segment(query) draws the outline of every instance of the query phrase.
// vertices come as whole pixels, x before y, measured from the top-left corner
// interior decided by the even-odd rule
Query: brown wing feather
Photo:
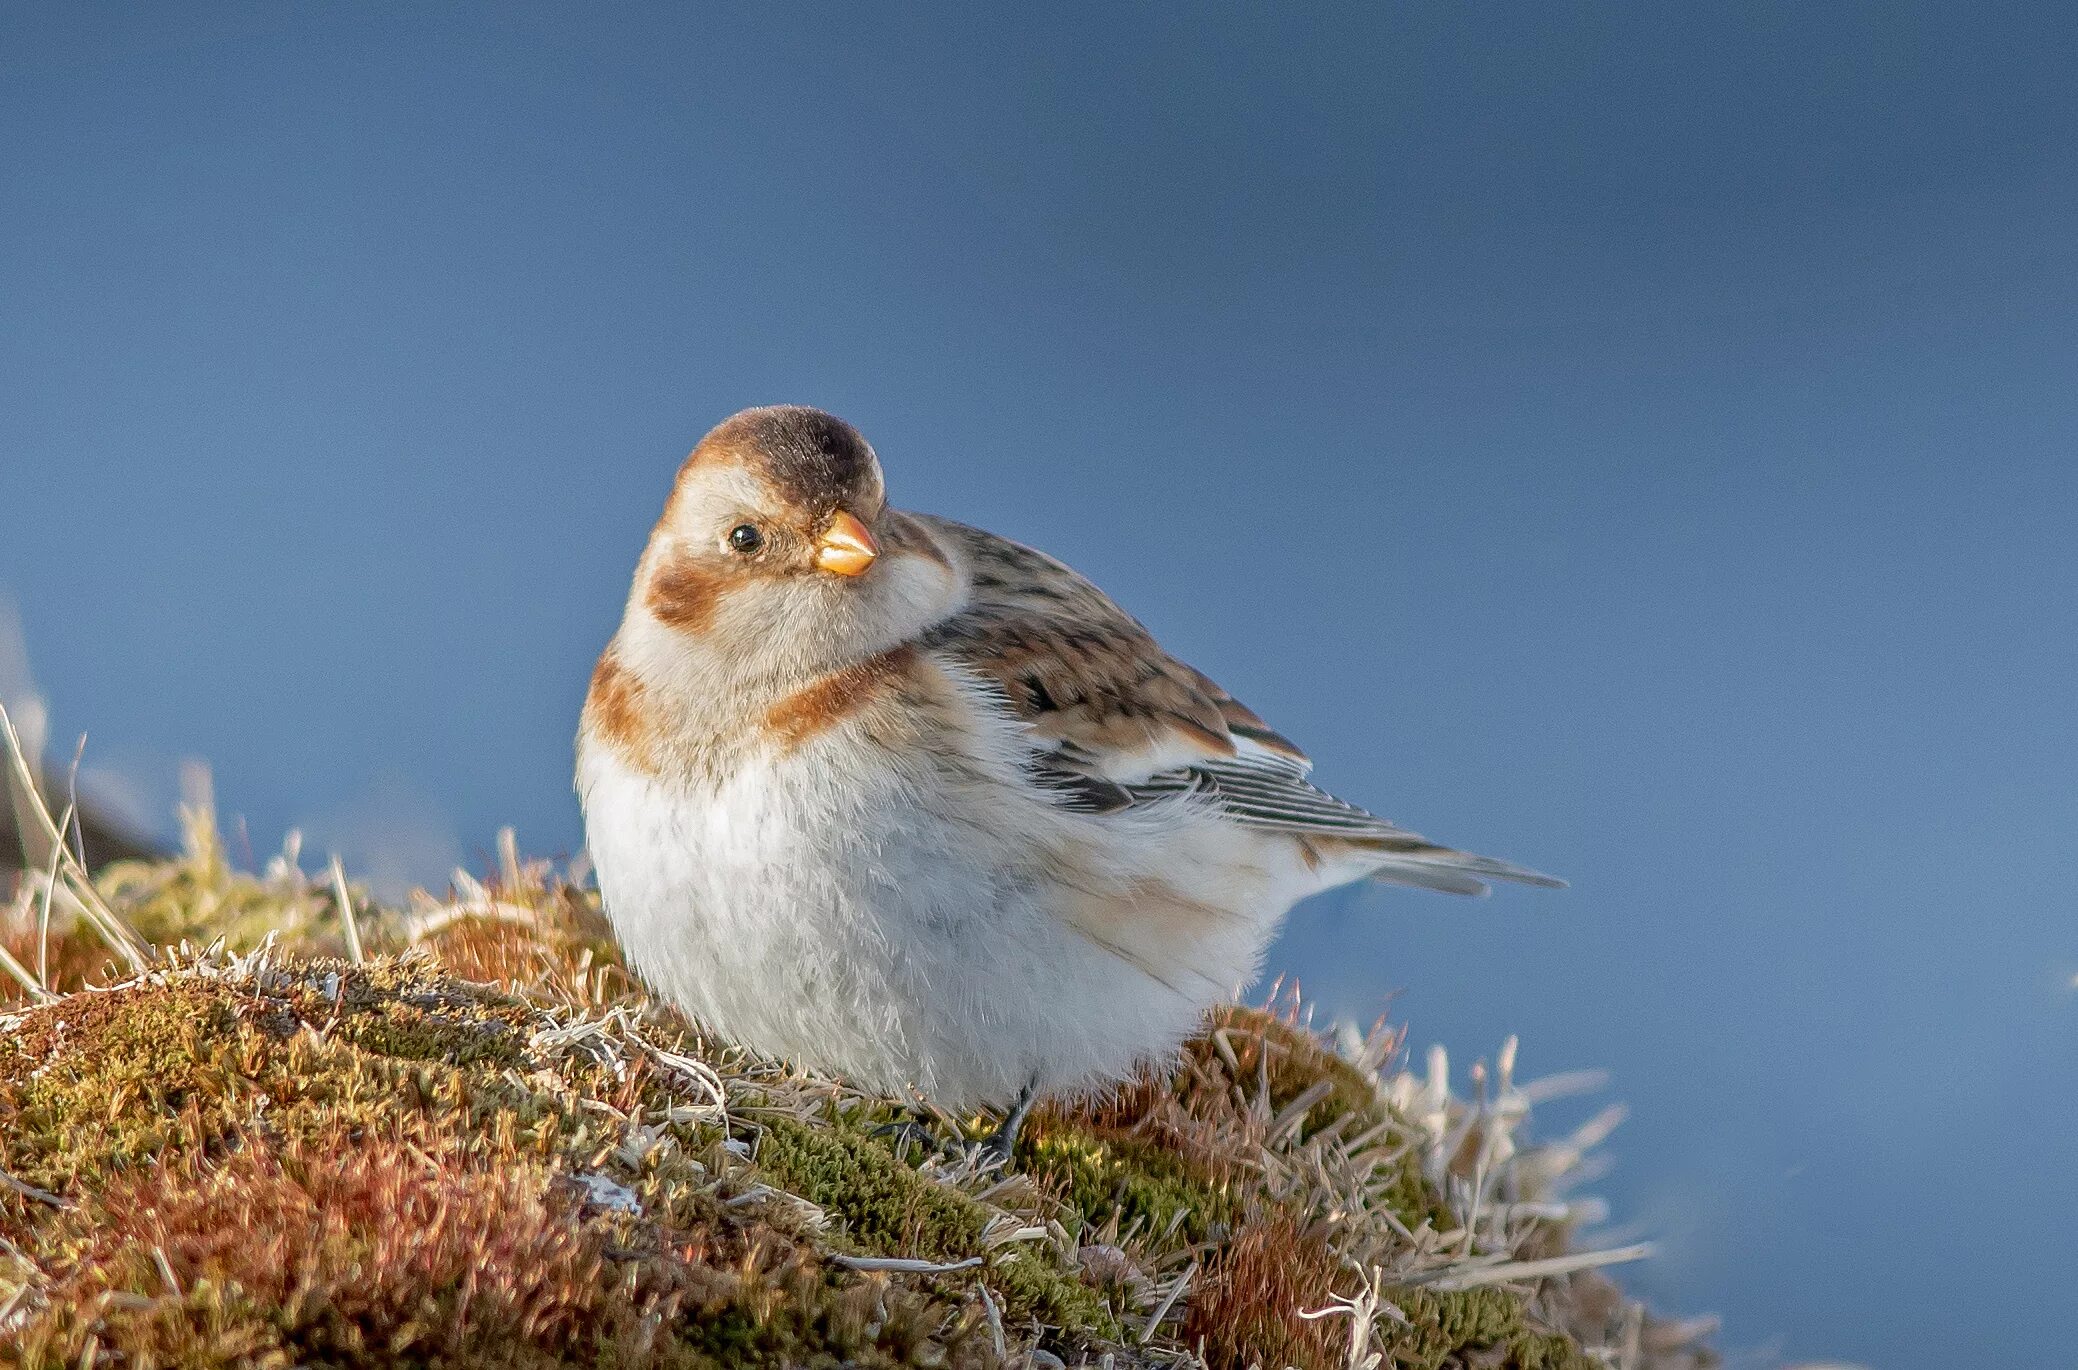
[[[1053,746],[1036,760],[1035,772],[1069,810],[1102,813],[1193,794],[1245,826],[1289,834],[1311,852],[1338,844],[1377,853],[1379,877],[1461,893],[1483,893],[1490,878],[1556,886],[1564,883],[1510,864],[1442,847],[1313,786],[1305,754],[1209,678],[1163,651],[1146,629],[1077,573],[1037,551],[950,520],[917,517],[968,571],[972,592],[967,608],[926,635],[924,646],[946,652],[1000,686],[1014,713]]]
[[[1017,714],[1041,737],[1075,750],[1104,772],[1130,759],[1198,755],[1208,758],[1232,756],[1236,749],[1231,720],[1268,732],[1257,718],[1197,671],[1165,653],[1147,630],[1080,575],[1044,554],[966,525],[935,518],[925,520],[933,533],[951,546],[968,571],[973,593],[967,609],[931,632],[925,645],[945,649],[1001,687]]]

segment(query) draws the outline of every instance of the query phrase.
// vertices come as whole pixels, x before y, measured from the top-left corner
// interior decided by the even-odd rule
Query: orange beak
[[[849,512],[840,509],[834,515],[816,545],[815,565],[821,570],[848,577],[858,576],[868,570],[879,554],[879,547],[866,526]]]

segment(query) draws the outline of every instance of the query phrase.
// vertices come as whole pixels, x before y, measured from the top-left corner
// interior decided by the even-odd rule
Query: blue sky
[[[748,17],[682,7],[16,6],[0,15],[0,589],[17,601],[60,737],[88,730],[103,786],[163,825],[178,757],[201,756],[262,851],[294,823],[367,868],[432,877],[512,822],[530,850],[575,848],[569,740],[584,682],[675,463],[706,426],[746,403],[814,402],[856,421],[881,450],[896,499],[1038,543],[1095,577],[1175,647],[1310,747],[1331,786],[1427,833],[1570,876],[1574,889],[1466,903],[1410,892],[1350,891],[1300,909],[1272,958],[1335,1012],[1392,1014],[1466,1061],[1518,1031],[1530,1070],[1608,1066],[1632,1112],[1602,1192],[1667,1254],[1629,1278],[1676,1311],[1723,1311],[1727,1347],[1909,1368],[2067,1358],[2055,1320],[2078,1259],[2078,1002],[2077,833],[2078,509],[2078,16],[2062,5],[1406,6],[1323,9],[785,10]]]

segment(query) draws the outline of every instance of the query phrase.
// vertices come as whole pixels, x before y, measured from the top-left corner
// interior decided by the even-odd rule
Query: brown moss
[[[803,1363],[814,1358],[893,1366],[946,1355],[975,1337],[962,1323],[950,1346],[934,1335],[950,1311],[903,1291],[845,1289],[826,1280],[812,1250],[741,1231],[656,1232],[643,1251],[610,1222],[584,1216],[580,1201],[540,1165],[487,1162],[460,1144],[438,1157],[397,1143],[368,1144],[339,1157],[301,1144],[276,1152],[257,1139],[204,1172],[127,1177],[67,1219],[56,1243],[71,1253],[46,1313],[20,1339],[27,1364],[72,1364],[94,1338],[135,1366],[272,1364],[515,1366]]]
[[[319,962],[260,977],[269,993],[218,978],[182,978],[72,998],[29,1014],[0,1040],[0,1169],[67,1195],[63,1210],[0,1190],[0,1236],[38,1255],[52,1279],[17,1340],[29,1365],[71,1365],[96,1347],[135,1366],[340,1364],[489,1366],[983,1363],[993,1358],[969,1313],[927,1291],[836,1271],[799,1235],[720,1200],[702,1164],[681,1148],[654,1149],[623,1181],[642,1215],[586,1207],[587,1188],[570,1177],[613,1162],[620,1130],[601,1126],[595,1109],[624,1112],[667,1092],[644,1064],[617,1070],[561,1061],[565,1099],[529,1087],[522,1006],[440,977],[420,962],[352,968]]]
[[[462,918],[418,944],[448,974],[470,981],[492,984],[509,993],[533,993],[561,1003],[601,1004],[639,999],[640,986],[625,969],[608,925],[596,909],[572,896],[537,911],[537,922],[526,924],[487,918]]]
[[[1248,1226],[1209,1257],[1180,1328],[1180,1338],[1188,1345],[1199,1346],[1211,1370],[1243,1370],[1252,1365],[1290,1366],[1298,1370],[1340,1370],[1347,1329],[1338,1321],[1301,1319],[1300,1312],[1325,1302],[1327,1293],[1352,1281],[1319,1237],[1307,1235],[1290,1216],[1276,1215]]]
[[[86,1214],[71,1277],[58,1290],[72,1314],[106,1304],[112,1290],[143,1297],[147,1303],[115,1302],[101,1317],[106,1337],[136,1363],[215,1363],[250,1354],[255,1331],[241,1318],[222,1316],[241,1307],[267,1308],[271,1350],[306,1359],[368,1364],[377,1354],[456,1357],[462,1350],[519,1364],[580,1343],[633,1349],[645,1322],[672,1303],[668,1290],[633,1290],[628,1298],[610,1297],[601,1238],[570,1219],[569,1204],[551,1200],[547,1172],[537,1165],[474,1166],[430,1162],[423,1152],[392,1140],[362,1145],[344,1155],[312,1154],[307,1142],[275,1152],[256,1139],[205,1170],[122,1177],[102,1191]],[[62,1315],[47,1324],[47,1335],[63,1337],[74,1320]]]
[[[34,919],[14,922],[0,916],[0,946],[33,973],[40,963],[45,969],[45,983],[60,991],[110,979],[115,975],[115,961],[106,944],[83,929],[62,925],[49,937],[40,937]],[[0,975],[0,1013],[30,1005],[30,993],[10,976]],[[0,873],[0,885],[4,885],[4,873]]]
[[[1407,1247],[1375,1210],[1382,1203],[1407,1227],[1456,1221],[1418,1165],[1420,1134],[1291,1013],[1226,1008],[1172,1070],[1093,1098],[1044,1105],[1032,1116],[1017,1157],[1023,1180],[953,1177],[875,1128],[903,1110],[771,1069],[708,1041],[651,1003],[625,972],[592,894],[544,878],[507,848],[489,895],[444,913],[437,931],[361,906],[362,941],[419,955],[364,964],[283,958],[227,967],[221,957],[108,992],[76,993],[0,1028],[0,1168],[70,1208],[0,1188],[0,1234],[34,1264],[12,1328],[25,1364],[992,1367],[998,1335],[1012,1363],[1044,1346],[1070,1361],[1121,1351],[1123,1364],[1167,1364],[1191,1346],[1213,1366],[1341,1366],[1347,1320],[1298,1316],[1353,1288],[1366,1261],[1406,1270]],[[260,880],[231,870],[212,834],[180,861],[121,871],[117,895],[157,936],[253,944],[276,913],[283,936],[301,950],[340,945],[335,895],[291,873]],[[1391,1366],[1583,1370],[1579,1344],[1537,1326],[1518,1291],[1389,1292],[1407,1318],[1376,1331]],[[50,962],[70,978],[105,974],[106,952],[79,928],[55,928]],[[860,1274],[833,1254],[984,1262],[950,1273]],[[706,1061],[729,1084],[728,1117],[651,1047]],[[557,1044],[548,1031],[608,1009],[641,1031]],[[1165,1323],[1139,1335],[1162,1290],[1194,1262],[1200,1268]],[[1555,1225],[1509,1239],[1516,1256],[1564,1249]],[[18,922],[0,930],[34,964]]]

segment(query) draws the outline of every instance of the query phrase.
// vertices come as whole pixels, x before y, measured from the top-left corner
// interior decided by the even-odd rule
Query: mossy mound
[[[1584,1370],[1620,1344],[1640,1367],[1708,1365],[1692,1332],[1650,1320],[1592,1269],[1565,1266],[1570,1230],[1515,1116],[1384,1069],[1394,1044],[1378,1035],[1341,1053],[1284,1013],[1227,1008],[1165,1074],[1034,1114],[1010,1172],[981,1166],[963,1140],[987,1120],[941,1118],[915,1101],[882,1099],[707,1041],[621,971],[590,893],[506,852],[498,878],[406,911],[377,909],[339,882],[305,880],[290,859],[262,877],[232,872],[201,821],[184,860],[105,872],[98,892],[157,948],[151,970],[118,983],[91,922],[56,916],[46,936],[33,876],[0,924],[0,945],[33,973],[0,987],[0,1358],[30,1367],[284,1367],[1187,1366],[1325,1369],[1354,1365]]]

